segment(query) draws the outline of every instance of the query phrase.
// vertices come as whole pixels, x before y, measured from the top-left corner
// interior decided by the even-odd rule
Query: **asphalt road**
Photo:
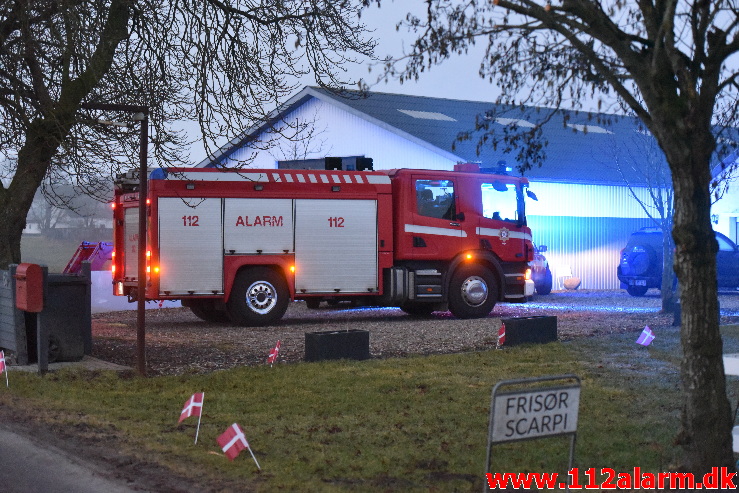
[[[0,425],[0,480],[3,493],[130,493],[135,491],[142,492],[130,488],[120,481],[115,481],[113,471],[102,471],[97,466],[75,458],[60,450],[41,441],[43,437],[39,437],[39,442],[16,433]]]

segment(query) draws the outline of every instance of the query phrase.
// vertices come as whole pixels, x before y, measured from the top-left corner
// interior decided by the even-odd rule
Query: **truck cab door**
[[[479,221],[477,230],[481,247],[494,250],[501,259],[507,261],[519,262],[526,259],[524,248],[524,236],[521,232],[520,209],[520,199],[516,183],[510,183],[493,177],[478,182],[479,203],[477,204]]]
[[[446,180],[414,175],[412,180],[414,188],[411,221],[407,221],[403,226],[406,244],[410,241],[412,256],[417,259],[451,259],[460,251],[462,238],[467,235],[462,228],[461,222],[457,218],[457,190],[454,180]]]

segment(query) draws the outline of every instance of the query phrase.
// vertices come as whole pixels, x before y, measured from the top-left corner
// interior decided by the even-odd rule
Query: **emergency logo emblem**
[[[505,245],[506,243],[510,238],[510,232],[511,231],[506,228],[501,228],[500,231],[499,235],[500,237],[501,243]]]

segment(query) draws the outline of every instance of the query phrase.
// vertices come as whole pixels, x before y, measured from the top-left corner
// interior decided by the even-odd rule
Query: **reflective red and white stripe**
[[[251,172],[247,171],[239,172],[173,172],[167,175],[167,180],[201,181],[215,181],[226,182],[243,181],[267,183],[272,182],[276,183],[347,184],[364,184],[379,185],[391,183],[389,176],[384,174],[371,174],[358,172],[354,173],[330,173],[319,171],[304,171],[265,172]]]

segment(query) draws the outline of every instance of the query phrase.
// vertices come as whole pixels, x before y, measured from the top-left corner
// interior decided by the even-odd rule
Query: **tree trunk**
[[[683,352],[681,375],[684,399],[678,443],[682,446],[684,454],[683,465],[686,471],[701,474],[709,472],[711,467],[735,468],[732,449],[732,415],[726,392],[718,309],[716,265],[717,244],[710,221],[709,169],[705,164],[708,160],[701,156],[700,139],[694,139],[680,150],[672,149],[671,165],[675,192],[675,209],[673,232],[676,247],[675,268],[680,283],[681,315],[681,337]]]
[[[663,227],[662,257],[663,259],[662,272],[661,291],[662,313],[674,313],[677,299],[677,295],[675,287],[674,256],[674,242],[670,231]]]
[[[77,79],[65,79],[59,90],[59,100],[51,104],[41,105],[39,116],[26,126],[24,144],[18,152],[16,171],[8,188],[0,187],[0,269],[5,269],[9,263],[18,263],[21,259],[20,245],[22,233],[35,194],[51,165],[51,160],[75,123],[75,115],[83,99],[93,90],[110,68],[119,43],[128,37],[128,25],[135,2],[131,0],[111,0],[99,42],[86,64],[86,68]],[[56,93],[56,89],[41,88],[40,90]]]
[[[20,248],[22,232],[26,224],[26,219],[33,202],[34,197],[50,165],[52,157],[56,151],[61,140],[55,130],[59,131],[59,125],[40,119],[31,123],[27,130],[25,144],[19,151],[16,171],[12,181],[8,187],[0,191],[0,245],[0,268],[5,269],[9,263],[19,263],[21,259],[21,252]],[[65,133],[69,131],[70,124],[66,129]]]

